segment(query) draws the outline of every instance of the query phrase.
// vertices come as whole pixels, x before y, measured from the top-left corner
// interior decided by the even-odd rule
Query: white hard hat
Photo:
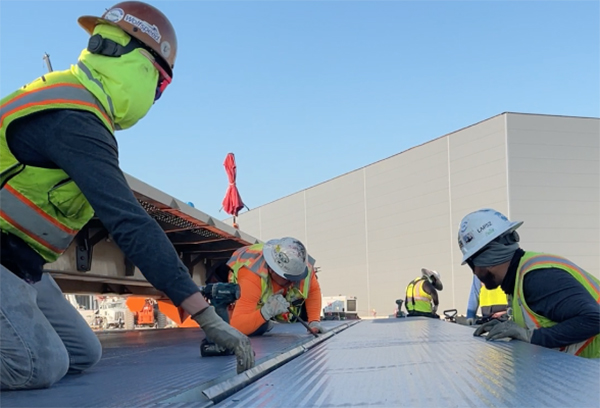
[[[442,290],[443,286],[439,272],[427,269],[428,268],[422,268],[421,271],[423,276],[428,279],[431,284],[438,290]]]
[[[465,264],[467,260],[495,239],[504,234],[515,230],[520,227],[523,223],[522,221],[512,222],[505,216],[501,213],[493,209],[481,209],[465,216],[459,225],[458,240],[459,246],[463,255],[461,265]]]
[[[271,240],[265,243],[263,247],[263,256],[268,266],[278,275],[290,281],[300,281],[308,276],[307,253],[305,246],[297,239],[289,237],[284,238]]]

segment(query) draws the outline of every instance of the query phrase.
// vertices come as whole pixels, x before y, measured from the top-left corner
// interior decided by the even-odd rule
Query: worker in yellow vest
[[[443,289],[443,286],[440,275],[437,271],[430,270],[426,268],[421,268],[422,276],[411,281],[406,288],[405,306],[409,316],[422,316],[426,317],[439,318],[439,315],[436,313],[439,305],[439,299],[437,291]]]
[[[479,324],[501,316],[505,315],[507,310],[507,297],[500,287],[492,290],[486,288],[477,277],[473,274],[473,280],[467,308],[466,322],[468,325]],[[479,320],[476,319],[477,315],[477,311],[480,307],[482,318]]]
[[[177,50],[177,38],[173,27],[165,15],[153,6],[139,1],[126,1],[107,9],[101,17],[87,16],[79,18],[79,23],[89,35],[87,47],[82,51],[76,64],[68,70],[46,74],[2,99],[0,103],[0,226],[1,230],[0,325],[2,340],[0,347],[0,383],[3,390],[28,389],[49,387],[68,373],[81,372],[97,363],[102,353],[99,341],[78,312],[67,302],[55,281],[43,269],[44,264],[55,261],[70,245],[76,235],[95,214],[124,253],[141,271],[149,282],[189,313],[215,342],[236,351],[239,372],[254,366],[254,355],[248,338],[224,322],[206,302],[164,232],[137,201],[120,169],[115,131],[130,128],[143,118],[171,82]],[[62,23],[49,20],[50,26]]]
[[[516,231],[524,222],[512,222],[500,212],[492,209],[483,209],[466,215],[459,226],[458,243],[463,255],[462,264],[467,264],[486,288],[492,290],[499,287],[508,295],[509,321],[493,320],[480,326],[475,332],[476,337],[487,334],[486,340],[512,338],[587,358],[600,358],[600,280],[566,258],[550,254],[525,251],[519,247],[519,236]]]

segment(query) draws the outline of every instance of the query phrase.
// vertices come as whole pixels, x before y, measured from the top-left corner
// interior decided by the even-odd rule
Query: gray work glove
[[[276,316],[283,313],[287,312],[290,304],[279,292],[275,294],[270,296],[260,310],[263,317],[267,321]]]
[[[526,329],[521,327],[511,320],[502,322],[498,320],[492,320],[482,325],[474,332],[474,336],[481,336],[482,334],[488,332],[486,340],[495,340],[509,338],[515,339],[530,343],[533,332],[532,330]]]
[[[204,331],[207,337],[217,345],[234,351],[237,361],[237,372],[238,374],[254,366],[254,353],[249,338],[231,326],[218,316],[213,306],[210,306],[192,317]]]
[[[467,318],[466,320],[466,324],[471,326],[475,324],[475,318]]]
[[[319,321],[313,321],[309,323],[309,326],[312,332],[315,333],[326,333],[327,331],[321,324]]]
[[[439,305],[433,305],[432,310],[432,314],[436,314]]]

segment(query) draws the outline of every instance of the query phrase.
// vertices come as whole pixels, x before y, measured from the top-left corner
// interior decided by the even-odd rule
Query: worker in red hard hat
[[[133,194],[119,166],[115,130],[130,128],[143,118],[172,81],[177,49],[177,38],[173,27],[165,15],[153,6],[137,1],[117,3],[100,17],[84,16],[78,22],[90,35],[87,46],[70,69],[45,75],[3,98],[0,104],[0,226],[1,230],[0,325],[2,340],[0,347],[1,389],[28,389],[49,387],[68,373],[81,372],[97,363],[101,356],[101,347],[97,338],[80,315],[66,300],[53,278],[43,271],[44,264],[56,261],[70,245],[76,235],[95,214],[127,258],[137,266],[150,283],[193,317],[214,342],[236,352],[238,373],[253,366],[254,355],[248,338],[224,322],[206,302],[164,232],[142,207]]]

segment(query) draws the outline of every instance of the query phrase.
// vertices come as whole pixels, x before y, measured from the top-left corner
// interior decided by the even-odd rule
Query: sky
[[[135,127],[117,133],[121,168],[127,173],[221,220],[228,216],[220,208],[228,183],[223,163],[228,152],[236,154],[239,191],[248,207],[255,208],[501,113],[515,112],[592,117],[600,117],[600,1],[181,1],[147,1],[165,13],[176,29],[179,45],[172,84],[146,116]],[[47,72],[41,56],[48,51],[54,70],[69,69],[87,43],[88,36],[75,22],[80,15],[100,15],[115,3],[107,1],[0,1],[0,96],[4,96]]]

